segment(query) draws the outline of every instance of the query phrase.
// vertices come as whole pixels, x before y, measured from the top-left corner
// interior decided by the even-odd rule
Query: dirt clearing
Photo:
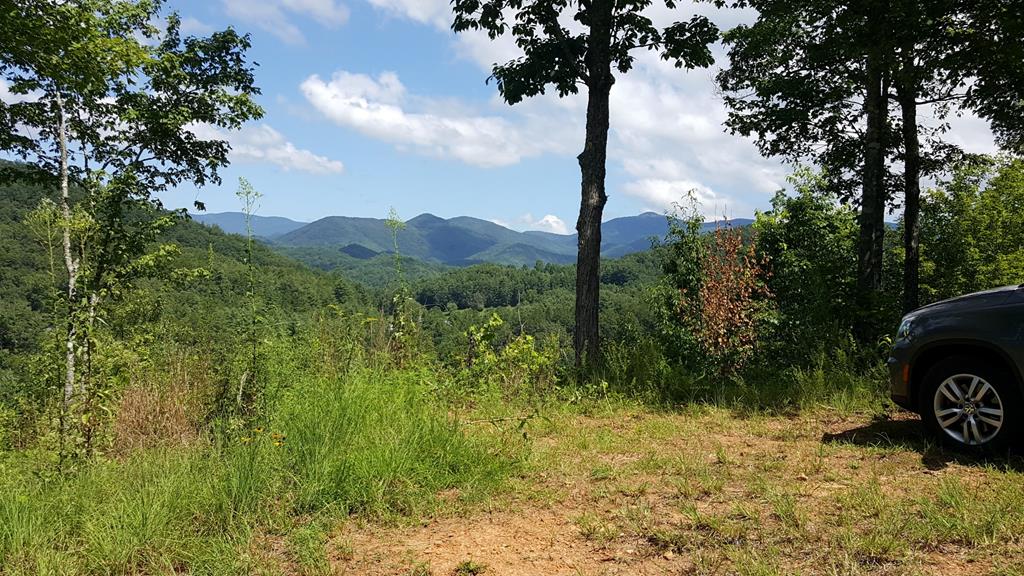
[[[534,447],[527,468],[506,496],[471,511],[437,518],[419,525],[398,527],[352,522],[338,530],[329,543],[332,573],[357,575],[432,575],[799,574],[1024,574],[1024,477],[1017,457],[984,462],[960,457],[921,440],[918,420],[909,415],[847,416],[825,411],[793,417],[746,417],[720,409],[703,409],[675,415],[622,409],[600,416],[565,416],[530,424]]]

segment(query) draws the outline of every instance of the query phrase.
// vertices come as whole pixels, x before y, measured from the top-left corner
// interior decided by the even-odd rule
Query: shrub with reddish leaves
[[[717,228],[713,234],[700,238],[681,238],[688,234],[686,229],[677,229],[679,245],[688,245],[692,248],[678,255],[691,261],[686,265],[692,273],[678,276],[677,281],[676,319],[684,334],[691,342],[691,351],[699,356],[696,363],[711,371],[728,376],[735,375],[751,358],[755,350],[763,323],[772,306],[772,296],[766,284],[768,271],[766,259],[755,252],[756,236],[750,229],[729,227],[727,222]],[[697,233],[695,227],[689,227],[689,234]]]
[[[736,373],[753,354],[758,337],[759,321],[771,295],[765,283],[768,273],[765,258],[756,256],[754,248],[756,236],[752,234],[748,242],[744,243],[744,230],[720,225],[714,233],[701,265],[703,277],[696,299],[681,291],[681,311],[687,314],[690,323],[696,321],[694,334],[714,364],[724,373]]]

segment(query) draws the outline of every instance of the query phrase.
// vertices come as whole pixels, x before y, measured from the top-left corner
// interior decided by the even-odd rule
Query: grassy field
[[[0,453],[0,573],[4,576],[144,574],[198,574],[214,576],[296,573],[323,568],[324,542],[339,520],[354,517],[387,521],[434,516],[438,510],[456,509],[440,494],[457,491],[459,506],[468,507],[499,491],[522,460],[523,440],[505,442],[502,436],[466,433],[435,400],[432,374],[420,371],[366,370],[338,379],[303,377],[285,391],[266,420],[223,434],[164,434],[163,429],[187,430],[188,424],[161,419],[154,442],[133,441],[133,450],[108,454],[58,475],[49,452],[41,450]],[[134,422],[123,427],[145,433],[143,411],[120,410],[120,415]],[[150,415],[174,412],[158,409],[161,403],[186,404],[187,394],[161,402],[150,396]]]
[[[694,404],[669,410],[623,400],[554,399],[537,410],[485,396],[450,404],[437,399],[446,388],[429,369],[398,371],[357,370],[345,379],[304,378],[290,387],[264,425],[230,435],[228,444],[197,434],[165,436],[175,441],[111,454],[62,476],[30,452],[0,454],[0,575],[400,575],[823,574],[935,574],[1024,575],[1024,462],[1017,455],[985,462],[955,455],[921,439],[918,419],[861,402],[843,402],[781,414]]]
[[[340,526],[328,540],[324,574],[555,574],[578,575],[643,574],[846,574],[957,574],[1024,575],[1024,463],[1015,458],[984,462],[958,456],[922,440],[918,420],[905,414],[841,414],[823,409],[794,416],[743,416],[721,408],[694,408],[676,414],[619,406],[589,415],[565,414],[532,420],[533,448],[526,467],[507,493],[476,508],[405,526],[355,521]]]

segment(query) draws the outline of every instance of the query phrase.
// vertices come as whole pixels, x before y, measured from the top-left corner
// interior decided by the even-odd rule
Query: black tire
[[[946,446],[966,452],[990,455],[1004,453],[1019,437],[1023,415],[1019,384],[1011,372],[1001,365],[965,356],[953,356],[938,362],[925,375],[918,399],[919,411],[926,430]]]

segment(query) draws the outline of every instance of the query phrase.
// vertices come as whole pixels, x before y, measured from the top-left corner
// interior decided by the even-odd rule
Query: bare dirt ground
[[[339,530],[329,542],[330,571],[338,575],[488,575],[837,574],[966,574],[1010,576],[1024,574],[1024,478],[1018,458],[1004,458],[983,462],[951,454],[922,440],[915,416],[847,416],[825,411],[791,417],[742,416],[720,409],[702,409],[678,415],[624,409],[597,416],[565,416],[531,425],[534,446],[528,463],[505,496],[456,514],[445,515],[414,526],[392,526],[353,521]]]

